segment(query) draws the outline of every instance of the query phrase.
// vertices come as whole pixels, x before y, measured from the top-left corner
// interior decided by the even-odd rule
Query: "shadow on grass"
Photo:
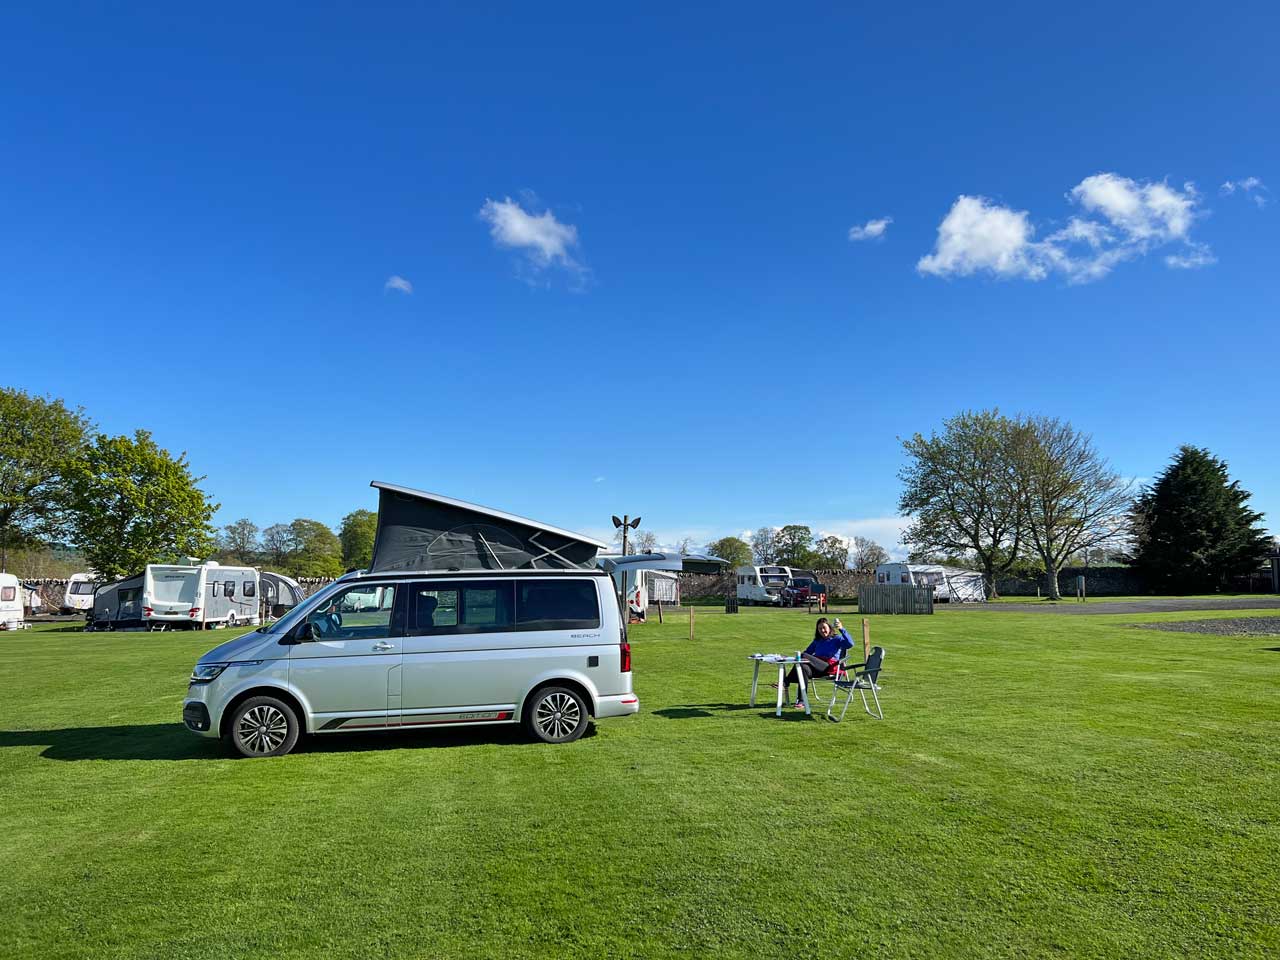
[[[654,715],[673,720],[679,720],[715,717],[726,713],[742,711],[755,711],[758,716],[774,720],[812,720],[802,712],[786,706],[780,718],[775,716],[776,706],[758,703],[754,706],[742,703],[706,703],[664,708],[652,711]],[[815,705],[815,716],[818,709]]]
[[[219,740],[200,737],[188,732],[182,725],[169,723],[15,731],[0,731],[0,748],[43,746],[42,757],[62,761],[104,760],[162,760],[173,761],[238,759],[239,755]],[[395,749],[445,748],[490,745],[537,746],[519,726],[508,725],[500,728],[469,728],[435,731],[389,731],[354,734],[338,734],[302,737],[292,755],[361,752]],[[595,726],[590,726],[581,739],[595,737]]]

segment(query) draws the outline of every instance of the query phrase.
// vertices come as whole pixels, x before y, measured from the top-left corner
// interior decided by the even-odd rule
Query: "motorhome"
[[[224,566],[214,562],[194,565],[151,564],[139,575],[99,588],[94,596],[93,621],[94,629],[123,629],[128,627],[205,629],[217,626],[255,625],[259,622],[258,571],[251,567]]]
[[[90,572],[74,573],[67,583],[59,612],[64,615],[77,614],[87,615],[93,608],[93,598],[98,579],[96,574]]]
[[[23,588],[17,577],[7,573],[0,573],[0,629],[7,630],[19,629],[25,626]]]
[[[350,573],[313,595],[276,622],[216,647],[200,658],[193,669],[181,713],[186,728],[204,737],[223,737],[243,756],[266,757],[287,754],[304,734],[522,724],[533,738],[555,744],[577,740],[594,720],[637,713],[626,624],[609,575],[595,564],[601,542],[541,523],[423,491],[375,482],[379,492],[378,523],[370,569]]]
[[[782,591],[792,582],[792,570],[787,566],[770,565],[754,566],[744,565],[736,568],[736,596],[743,605],[781,605],[783,601]]]
[[[897,563],[881,563],[876,569],[876,582],[880,584],[900,584],[933,587],[935,602],[984,602],[986,598],[985,582],[981,573],[960,568],[931,564]]]

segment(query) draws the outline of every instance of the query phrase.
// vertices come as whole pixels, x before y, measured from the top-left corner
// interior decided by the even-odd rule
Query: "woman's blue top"
[[[824,659],[838,659],[843,652],[852,648],[853,643],[846,629],[841,627],[838,632],[834,632],[824,639],[815,639],[804,652]]]

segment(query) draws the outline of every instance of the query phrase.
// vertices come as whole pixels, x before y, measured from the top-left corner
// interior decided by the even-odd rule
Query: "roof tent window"
[[[544,630],[594,629],[600,627],[600,613],[595,583],[591,580],[574,580],[520,581],[517,588],[517,629],[523,631]]]

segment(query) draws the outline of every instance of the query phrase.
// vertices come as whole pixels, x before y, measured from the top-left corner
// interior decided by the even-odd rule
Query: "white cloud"
[[[1224,195],[1232,195],[1238,190],[1246,194],[1251,194],[1251,198],[1260,210],[1267,205],[1268,200],[1265,194],[1270,192],[1261,179],[1255,176],[1250,176],[1237,181],[1228,180],[1221,184],[1220,193]]]
[[[569,252],[579,245],[576,226],[559,222],[550,210],[535,215],[527,211],[517,202],[508,197],[499,202],[488,198],[479,212],[480,218],[490,224],[490,235],[497,246],[518,251],[524,255],[527,265],[535,271],[541,271],[552,266],[559,266],[576,274],[582,274],[584,269]]]
[[[596,476],[592,482],[598,484],[605,480],[605,476]]]
[[[413,286],[411,282],[405,278],[398,275],[393,275],[386,280],[384,286],[384,290],[395,290],[407,294],[413,294]]]
[[[1068,197],[1091,216],[1072,216],[1065,226],[1037,241],[1029,212],[1015,210],[982,197],[960,196],[939,226],[934,250],[916,263],[919,273],[946,276],[988,273],[998,277],[1040,280],[1056,272],[1074,284],[1104,278],[1117,264],[1146,254],[1159,247],[1175,244],[1181,248],[1165,257],[1166,265],[1175,268],[1201,267],[1216,262],[1208,246],[1190,239],[1191,228],[1199,215],[1199,196],[1193,184],[1187,183],[1179,190],[1163,182],[1141,183],[1110,172],[1089,176],[1071,190]]]
[[[1026,212],[999,206],[981,197],[961,195],[938,227],[938,238],[933,253],[920,259],[916,269],[925,274],[966,276],[982,270],[1004,277],[1022,276],[1034,280],[1043,279],[1048,269],[1041,263],[1031,239],[1035,231]]]
[[[910,551],[902,542],[902,536],[910,523],[909,518],[894,516],[830,521],[817,526],[816,537],[834,535],[848,540],[856,536],[869,538],[884,547],[893,560],[904,560]]]
[[[855,225],[849,229],[848,236],[849,241],[860,241],[880,238],[885,234],[887,227],[894,221],[890,217],[869,220],[865,225]]]
[[[1190,245],[1185,253],[1168,255],[1164,258],[1167,265],[1175,269],[1196,269],[1216,263],[1216,259],[1205,245]]]

